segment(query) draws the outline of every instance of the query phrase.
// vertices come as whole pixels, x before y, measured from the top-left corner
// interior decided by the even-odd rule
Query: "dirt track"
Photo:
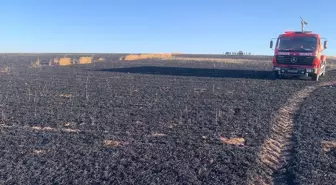
[[[0,184],[49,184],[53,182],[57,184],[239,184],[249,184],[249,177],[261,173],[262,165],[257,161],[264,141],[269,138],[280,109],[300,90],[318,83],[307,80],[286,79],[282,80],[272,80],[269,72],[270,62],[263,60],[238,63],[229,63],[190,61],[118,61],[111,58],[106,62],[93,65],[61,67],[46,67],[39,70],[25,68],[30,62],[30,58],[16,58],[16,62],[8,63],[13,71],[9,74],[1,74],[0,82],[1,94],[0,157]],[[323,87],[311,93],[299,106],[300,110],[294,115],[291,159],[282,171],[286,177],[283,182],[300,184],[319,183],[331,184],[336,181],[335,170],[335,147],[326,153],[321,146],[321,140],[335,141],[335,101],[336,87]],[[244,143],[240,146],[225,144],[221,138],[234,138],[244,138]],[[336,80],[336,72],[331,71],[319,83]],[[322,176],[325,171],[328,176]]]

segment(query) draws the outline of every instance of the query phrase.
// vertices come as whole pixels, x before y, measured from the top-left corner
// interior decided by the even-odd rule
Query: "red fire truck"
[[[310,31],[287,31],[284,33],[279,35],[276,41],[272,63],[273,63],[273,72],[276,78],[279,78],[283,76],[307,76],[311,77],[314,81],[318,81],[320,76],[325,76],[326,72],[326,62],[327,56],[321,53],[327,48],[327,41],[325,38],[321,38],[319,34],[313,33]],[[270,42],[270,48],[273,49],[273,39]],[[322,44],[322,39],[324,41]]]

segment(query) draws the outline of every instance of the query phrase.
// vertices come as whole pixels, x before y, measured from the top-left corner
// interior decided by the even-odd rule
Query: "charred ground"
[[[297,143],[294,148],[294,156],[291,167],[289,168],[290,172],[294,178],[293,180],[293,184],[333,184],[336,182],[336,100],[336,85],[325,86],[315,91],[310,97],[306,99],[297,115],[294,136],[295,143]],[[331,75],[336,75],[336,73],[332,71]]]
[[[0,154],[3,158],[0,162],[0,182],[7,184],[46,184],[52,182],[56,184],[229,184],[247,184],[247,174],[259,169],[256,160],[261,145],[268,136],[272,121],[279,108],[296,92],[306,86],[316,83],[308,80],[273,80],[269,72],[271,62],[264,59],[233,63],[187,61],[155,61],[151,60],[133,61],[118,61],[115,55],[105,62],[87,65],[77,65],[65,67],[44,67],[40,69],[26,68],[36,56],[11,56],[1,63],[11,66],[10,74],[1,74],[0,83],[1,115]],[[310,111],[317,116],[324,116],[318,112],[302,109],[297,122],[296,131],[297,142],[294,155],[303,163],[292,165],[298,171],[294,174],[297,183],[306,184],[307,180],[302,177],[314,172],[313,168],[304,169],[302,165],[317,161],[309,157],[309,147],[320,145],[318,137],[311,143],[311,134],[316,134],[311,118],[306,114]],[[335,110],[331,99],[323,99],[322,93],[333,94],[328,90],[322,90],[305,101],[315,110],[319,105]],[[228,138],[233,137],[246,139],[243,146],[226,145],[219,139],[222,137]],[[330,165],[335,163],[335,153],[330,152],[331,157],[325,157],[323,162]],[[336,74],[331,72],[322,81],[336,80]],[[324,128],[335,129],[334,125],[318,125]],[[329,167],[329,179],[336,177]],[[312,182],[319,182],[319,174]],[[309,144],[301,144],[307,140]],[[311,127],[303,126],[310,123]],[[328,105],[322,102],[329,101]],[[303,132],[304,127],[308,132]],[[313,149],[320,152],[319,148]]]

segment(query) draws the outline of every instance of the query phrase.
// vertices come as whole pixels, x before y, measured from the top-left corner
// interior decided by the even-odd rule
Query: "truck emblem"
[[[292,57],[291,60],[292,63],[296,63],[297,62],[297,58],[296,57]]]

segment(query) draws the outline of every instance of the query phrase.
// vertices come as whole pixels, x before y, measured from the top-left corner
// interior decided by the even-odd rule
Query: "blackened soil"
[[[336,146],[328,148],[328,151],[324,151],[324,142],[331,142],[336,144],[336,86],[325,86],[314,92],[314,94],[304,102],[297,118],[296,123],[296,131],[294,135],[296,142],[294,154],[295,156],[291,170],[292,175],[294,176],[293,183],[298,184],[326,184],[331,185],[336,183]],[[335,73],[329,73],[329,75],[336,75]]]
[[[31,62],[27,59],[21,62],[18,58],[11,64],[11,74],[1,74],[0,83],[0,109],[2,125],[0,129],[0,183],[7,184],[245,184],[248,170],[257,170],[255,163],[259,149],[269,132],[272,117],[291,95],[306,86],[316,83],[308,80],[287,79],[274,81],[269,74],[270,61],[252,61],[234,64],[228,64],[215,62],[133,61],[128,62],[112,60],[102,63],[82,66],[56,67],[44,67],[40,69],[31,69],[27,67]],[[246,141],[244,146],[231,146],[220,142],[219,137],[243,137]],[[308,116],[303,124],[313,123],[312,129],[317,127]],[[118,144],[105,146],[104,140],[113,141]],[[327,93],[331,97],[334,91],[326,89],[319,92]],[[67,128],[80,130],[80,133],[66,132]],[[49,126],[53,131],[33,129]],[[298,154],[299,158],[308,162],[310,158],[304,158]],[[321,80],[331,80],[331,76]]]

